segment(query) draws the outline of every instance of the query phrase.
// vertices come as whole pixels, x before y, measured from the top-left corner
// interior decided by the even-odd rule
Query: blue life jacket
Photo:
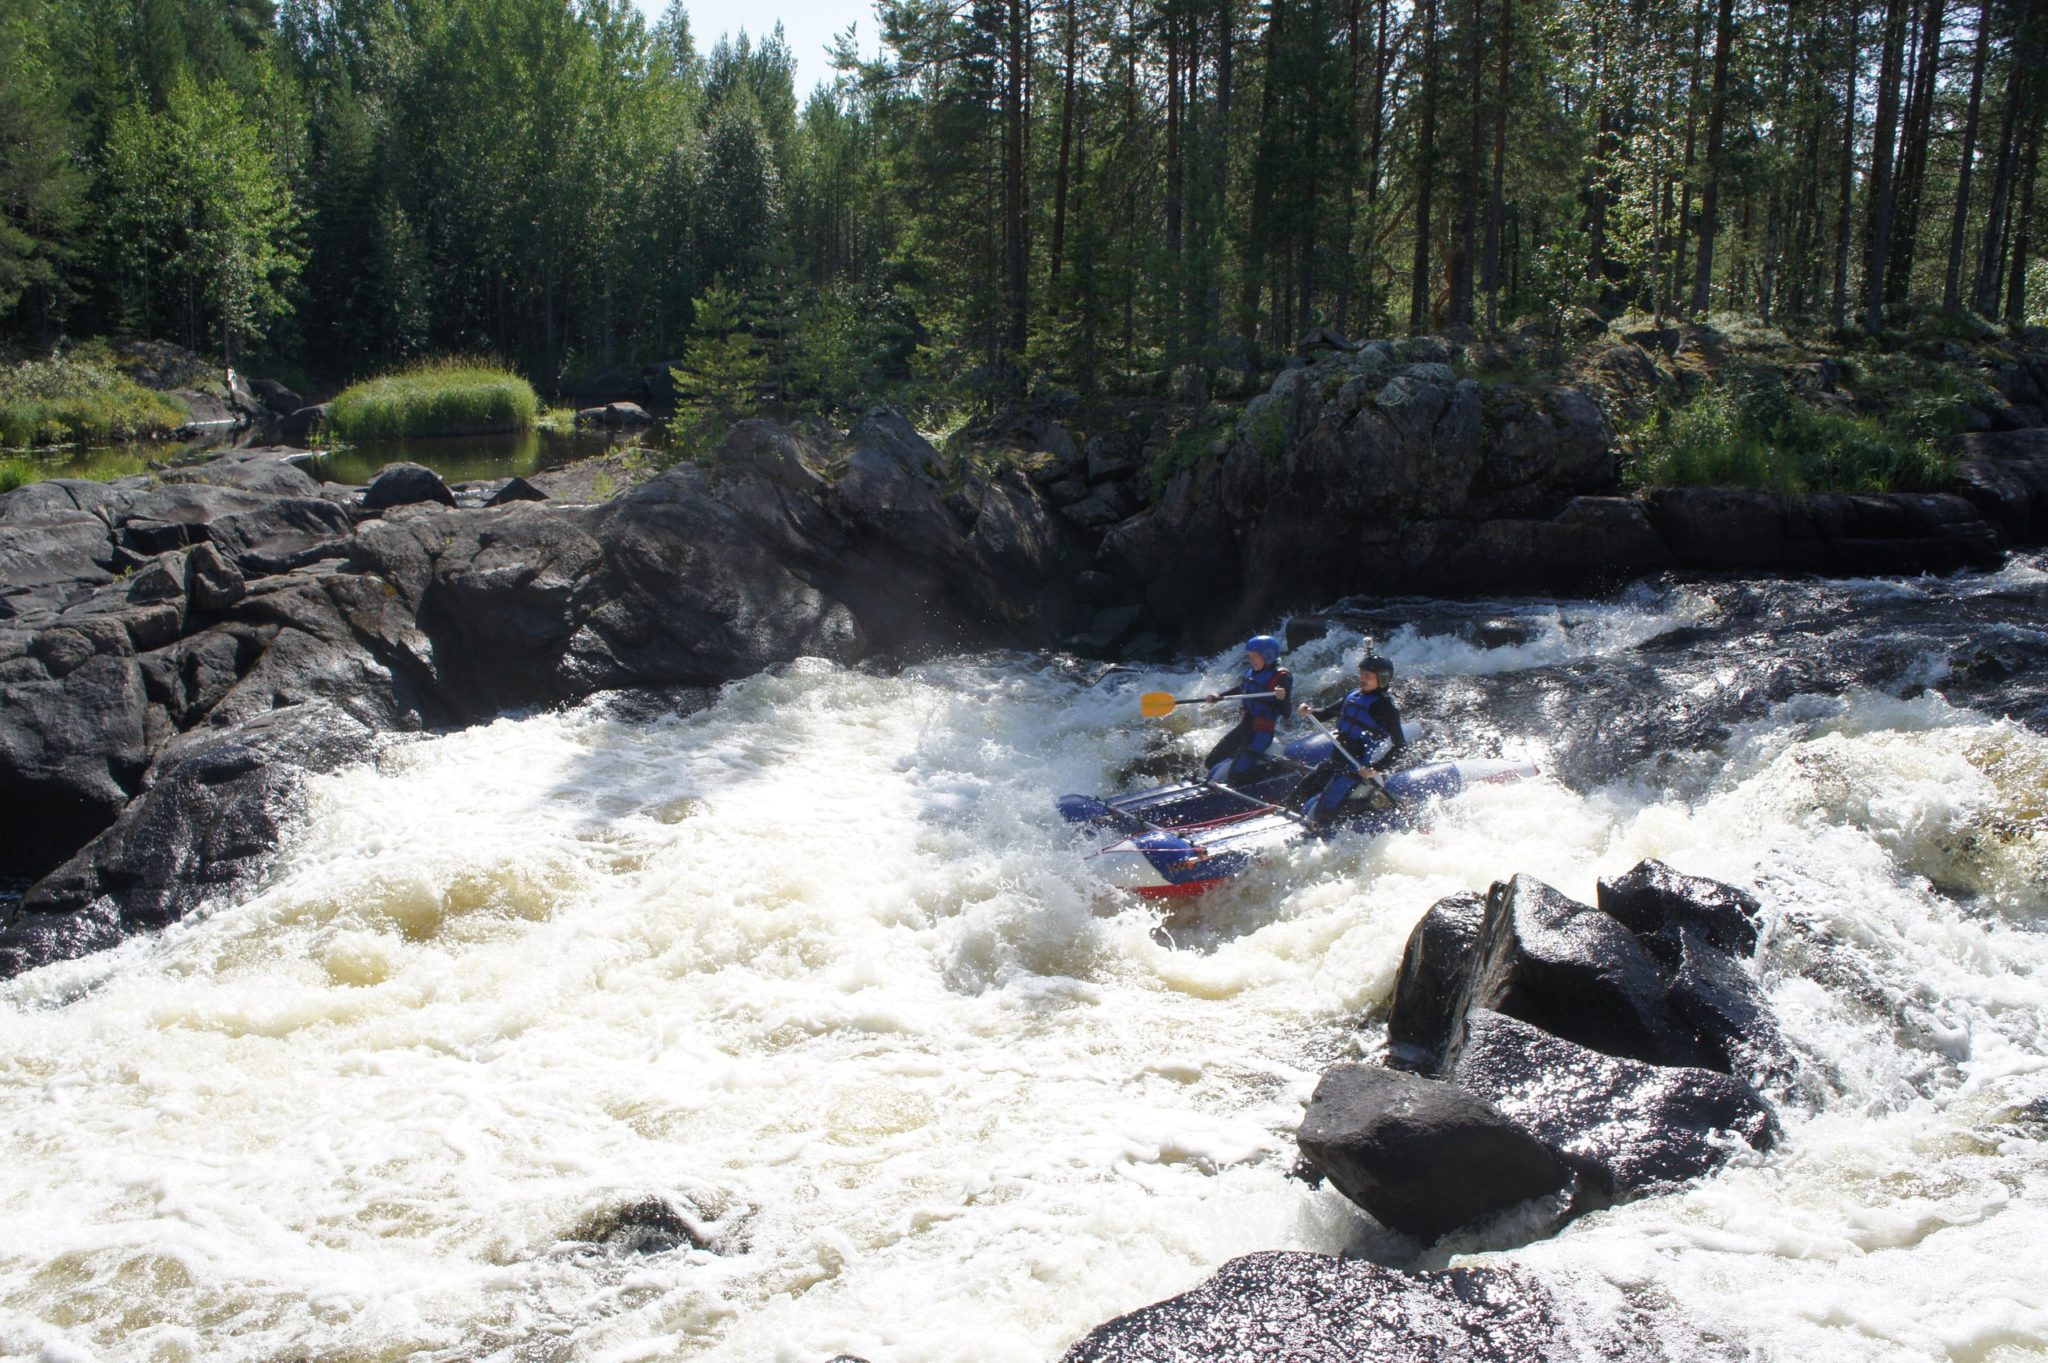
[[[1357,749],[1369,748],[1382,741],[1399,739],[1400,735],[1392,731],[1399,723],[1382,713],[1389,705],[1384,693],[1354,690],[1345,697],[1337,717],[1336,731],[1340,739]]]
[[[1272,732],[1286,711],[1285,702],[1277,697],[1245,701],[1244,712],[1255,730]],[[1243,681],[1237,689],[1241,693],[1263,692],[1286,688],[1291,680],[1285,670],[1274,664],[1261,671],[1247,669]]]

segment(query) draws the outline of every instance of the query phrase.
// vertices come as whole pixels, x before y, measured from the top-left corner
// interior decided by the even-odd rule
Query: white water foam
[[[315,784],[313,812],[263,893],[113,953],[0,985],[0,1356],[49,1359],[722,1359],[1045,1360],[1098,1321],[1197,1283],[1229,1256],[1265,1248],[1390,1249],[1339,1195],[1291,1181],[1292,1129],[1322,1065],[1368,1040],[1410,926],[1435,898],[1520,870],[1578,896],[1645,855],[1759,887],[1770,908],[1761,975],[1809,1078],[1781,1145],[1689,1190],[1584,1219],[1553,1242],[1470,1257],[1521,1261],[1592,1310],[1623,1297],[1761,1358],[2022,1358],[2048,1348],[2048,1285],[2037,1267],[2048,1165],[2044,1066],[2041,799],[2048,744],[1926,698],[1795,699],[1651,791],[1630,784],[1579,795],[1549,781],[1472,791],[1422,832],[1301,849],[1171,919],[1097,891],[1051,797],[1101,787],[1156,750],[1162,728],[1136,719],[1133,688],[1189,682],[1162,674],[1091,689],[1018,660],[957,660],[887,679],[812,662],[734,685],[705,713],[627,723],[601,703],[412,743]],[[636,1258],[586,1242],[603,1213],[655,1196],[693,1220],[706,1247]],[[1185,710],[1166,727],[1185,763],[1215,732]]]

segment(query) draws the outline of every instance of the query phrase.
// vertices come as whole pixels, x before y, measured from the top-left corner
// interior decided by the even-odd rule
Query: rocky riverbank
[[[1696,489],[1618,495],[1614,431],[1599,400],[1572,385],[1481,384],[1454,371],[1452,343],[1422,337],[1399,345],[1319,346],[1247,404],[1227,435],[1150,497],[1144,438],[1076,437],[1058,417],[1020,417],[970,458],[945,457],[899,417],[877,411],[846,432],[742,422],[717,449],[599,504],[560,504],[530,483],[453,492],[425,469],[392,470],[367,489],[320,485],[276,451],[243,451],[202,466],[108,484],[55,480],[0,497],[0,790],[22,814],[0,833],[0,877],[35,882],[0,933],[0,964],[17,971],[168,922],[264,865],[300,774],[357,758],[384,732],[455,725],[618,687],[712,686],[805,653],[849,661],[986,643],[1141,658],[1215,644],[1290,607],[1358,593],[1564,590],[1663,568],[1893,574],[1986,565],[2048,531],[2048,430],[2026,428],[1961,436],[1954,492],[1783,501],[1764,494]]]
[[[931,647],[1041,644],[1074,631],[1071,588],[1086,555],[1021,474],[949,487],[932,448],[898,417],[874,415],[836,444],[762,422],[742,425],[708,465],[685,464],[604,504],[464,506],[425,469],[395,468],[366,490],[320,485],[275,451],[239,452],[194,469],[100,485],[60,479],[0,497],[0,796],[17,815],[0,834],[0,875],[36,879],[0,933],[0,971],[10,973],[103,947],[134,931],[159,926],[261,871],[302,776],[360,756],[385,732],[466,724],[518,707],[554,704],[610,688],[712,686],[806,653],[848,661]]]

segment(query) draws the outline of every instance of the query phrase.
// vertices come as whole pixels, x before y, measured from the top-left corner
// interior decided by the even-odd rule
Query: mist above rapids
[[[629,695],[386,746],[375,762],[322,777],[266,886],[165,932],[0,985],[0,1356],[57,1359],[825,1360],[1047,1360],[1100,1320],[1196,1284],[1232,1255],[1275,1247],[1413,1258],[1335,1193],[1288,1178],[1302,1103],[1328,1060],[1371,1049],[1407,931],[1436,897],[1525,871],[1577,896],[1644,856],[1756,888],[1767,907],[1761,978],[1803,1068],[1782,1144],[1688,1190],[1585,1218],[1552,1242],[1439,1246],[1427,1262],[1513,1260],[1588,1313],[1645,1312],[1645,1357],[2025,1359],[2048,1349],[2048,1012],[2044,1012],[2048,746],[2037,727],[2048,701],[2041,562],[2020,559],[2000,574],[1935,581],[1643,587],[1609,603],[1378,603],[1288,659],[1304,688],[1333,694],[1368,628],[1396,663],[1402,708],[1435,722],[1429,752],[1533,756],[1549,775],[1447,804],[1427,831],[1302,848],[1172,918],[1100,891],[1052,798],[1188,765],[1216,730],[1198,717],[1138,718],[1141,689],[1211,689],[1236,658],[1099,679],[1037,656],[952,657],[887,675],[804,661],[726,686],[710,706]],[[586,1238],[606,1212],[651,1197],[680,1210],[703,1246],[635,1256]]]

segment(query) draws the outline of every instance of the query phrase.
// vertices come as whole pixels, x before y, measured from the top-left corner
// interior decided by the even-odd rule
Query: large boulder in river
[[[1422,1073],[1437,1073],[1445,1058],[1445,1049],[1462,1037],[1462,1019],[1470,1007],[1476,954],[1487,912],[1487,897],[1476,892],[1463,892],[1442,898],[1428,910],[1410,934],[1399,968],[1387,1028],[1389,1064]]]
[[[1413,1274],[1361,1260],[1298,1252],[1269,1251],[1232,1259],[1199,1287],[1104,1323],[1070,1347],[1061,1363],[1359,1363],[1365,1360],[1455,1360],[1459,1363],[1561,1363],[1586,1357],[1622,1357],[1596,1347],[1589,1352],[1580,1330],[1538,1280],[1513,1266],[1460,1268]],[[1665,1356],[1646,1339],[1635,1342],[1627,1357],[1646,1360]]]
[[[1529,1200],[1558,1191],[1570,1181],[1570,1169],[1531,1134],[1479,1096],[1455,1085],[1370,1065],[1340,1064],[1324,1072],[1296,1136],[1303,1154],[1339,1190],[1389,1228],[1428,1243],[1457,1228],[1496,1216]]]
[[[1595,1052],[1521,1021],[1482,1009],[1466,1020],[1466,1039],[1453,1072],[1458,1085],[1531,1133],[1579,1174],[1578,1210],[1638,1197],[1712,1172],[1744,1147],[1768,1149],[1776,1132],[1770,1106],[1743,1081],[1706,1069],[1652,1065]]]
[[[1697,1039],[1673,1014],[1666,1001],[1666,977],[1658,963],[1620,922],[1595,908],[1578,903],[1532,877],[1520,876],[1492,888],[1477,947],[1471,999],[1475,1006],[1495,1009],[1598,1052],[1664,1065],[1693,1065],[1707,1059]]]
[[[380,511],[399,506],[432,503],[453,507],[456,503],[453,493],[439,475],[422,465],[401,462],[387,465],[378,471],[363,495],[362,504],[366,510]]]
[[[1676,961],[1681,931],[1689,928],[1723,951],[1751,957],[1756,952],[1761,904],[1753,894],[1716,880],[1680,873],[1656,859],[1646,859],[1621,876],[1601,879],[1597,888],[1598,908],[1620,922],[1670,964]]]

